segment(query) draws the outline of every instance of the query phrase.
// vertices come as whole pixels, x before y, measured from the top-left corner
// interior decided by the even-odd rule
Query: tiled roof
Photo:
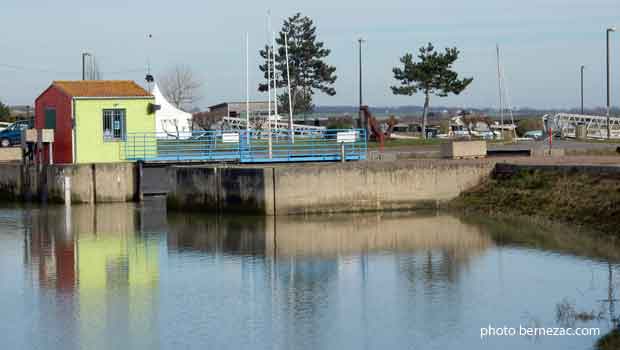
[[[132,80],[80,80],[78,81],[54,81],[53,85],[64,91],[67,94],[73,97],[146,97],[152,95]]]

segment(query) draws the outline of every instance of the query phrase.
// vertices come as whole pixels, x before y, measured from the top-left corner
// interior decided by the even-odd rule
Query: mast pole
[[[289,59],[288,48],[288,36],[286,32],[284,32],[285,48],[286,61],[287,77],[288,96],[289,116],[289,129],[291,142],[294,143],[293,111],[292,102],[291,90],[290,73]]]
[[[499,45],[498,43],[496,47],[497,57],[497,61],[498,83],[499,105],[501,132],[502,138],[503,138],[504,116],[503,100],[502,81],[501,71],[500,54],[500,50]]]

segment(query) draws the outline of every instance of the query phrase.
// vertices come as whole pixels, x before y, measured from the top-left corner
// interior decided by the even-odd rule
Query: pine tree
[[[0,121],[8,121],[10,118],[10,110],[8,106],[4,104],[0,101]]]
[[[433,46],[430,42],[429,44],[420,48],[418,56],[419,62],[413,62],[413,54],[407,53],[399,60],[403,64],[402,68],[398,67],[393,69],[394,78],[399,81],[400,85],[390,87],[394,95],[406,95],[410,96],[421,91],[425,96],[422,131],[424,139],[426,134],[427,117],[430,104],[430,96],[435,95],[441,97],[445,97],[452,93],[458,95],[474,80],[470,78],[459,79],[457,73],[451,69],[458,57],[460,52],[455,48],[447,48],[444,53],[439,53],[435,51]]]
[[[288,46],[293,112],[298,113],[308,112],[313,110],[312,98],[316,91],[324,93],[332,97],[337,93],[333,86],[337,78],[335,74],[336,68],[327,64],[325,60],[329,55],[331,51],[325,47],[323,42],[317,41],[316,27],[310,18],[298,13],[284,21],[282,28],[276,39],[276,75],[278,88],[287,87],[287,74],[285,45],[285,32],[288,40]],[[260,51],[260,56],[266,61],[258,67],[264,74],[265,81],[268,77],[267,57],[269,50],[273,49],[268,45]],[[288,90],[278,96],[280,109],[288,111]],[[268,90],[268,83],[261,83],[258,90],[263,92]],[[273,88],[273,68],[269,85]]]

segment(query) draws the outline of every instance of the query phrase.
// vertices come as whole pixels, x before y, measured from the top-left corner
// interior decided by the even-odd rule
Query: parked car
[[[542,130],[534,130],[532,131],[528,131],[524,133],[523,137],[526,138],[530,138],[536,140],[540,140],[544,138],[544,131]]]
[[[0,122],[0,131],[2,131],[7,128],[7,127],[11,125],[11,123],[5,122]]]
[[[7,147],[21,143],[21,133],[23,129],[28,129],[30,126],[30,122],[26,120],[21,120],[23,121],[18,121],[10,125],[0,132],[0,147]]]

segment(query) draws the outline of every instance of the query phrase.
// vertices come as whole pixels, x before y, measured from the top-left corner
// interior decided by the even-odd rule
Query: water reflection
[[[585,283],[597,282],[576,301],[593,300],[607,291],[608,266],[564,256],[549,256],[548,252],[518,247],[503,228],[500,239],[491,226],[437,213],[419,214],[403,213],[270,218],[171,214],[158,201],[139,207],[128,204],[44,208],[15,211],[20,218],[13,220],[0,212],[0,221],[16,226],[11,228],[0,226],[0,253],[11,250],[17,236],[23,251],[16,259],[19,269],[12,269],[12,256],[0,259],[0,288],[0,307],[6,312],[7,322],[0,326],[0,339],[7,339],[9,348],[86,349],[224,348],[282,349],[287,348],[478,348],[478,328],[496,322],[518,326],[524,313],[542,314],[542,321],[553,322],[555,304]],[[19,283],[2,283],[16,270],[24,275],[24,289],[19,291]],[[526,340],[512,340],[513,347],[501,341],[493,344],[516,349],[533,345]],[[559,340],[562,348],[571,348],[573,339]],[[23,228],[23,235],[12,235],[18,226]],[[583,339],[574,344],[585,345],[593,343]]]
[[[124,338],[131,339],[137,336],[145,336],[140,341],[157,339],[156,334],[152,334],[153,318],[157,311],[156,305],[159,276],[159,241],[139,232],[141,213],[132,205],[121,204],[106,206],[76,206],[69,210],[62,208],[46,208],[28,212],[24,220],[24,226],[28,232],[25,236],[25,263],[30,266],[31,282],[44,290],[54,290],[56,303],[50,305],[55,309],[64,311],[63,315],[55,314],[56,318],[66,322],[63,333],[72,328],[83,345],[91,341],[98,345],[104,340],[105,347],[126,344]],[[99,335],[108,331],[122,338],[101,339]],[[62,348],[68,348],[63,342],[56,345]]]

